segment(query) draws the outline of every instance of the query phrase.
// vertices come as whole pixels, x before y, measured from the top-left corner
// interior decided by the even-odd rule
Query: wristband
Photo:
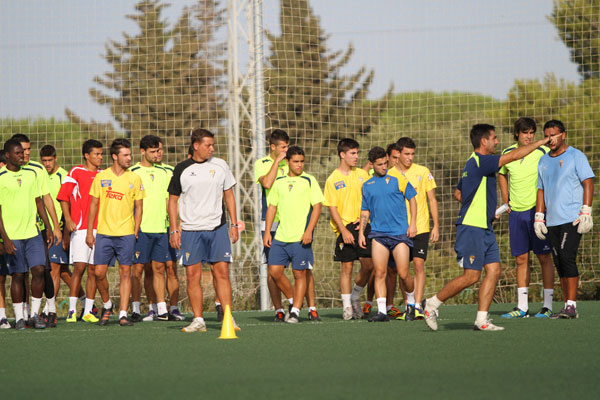
[[[179,230],[175,230],[168,233],[171,235],[172,235],[176,233],[179,233]]]
[[[231,226],[229,227],[234,228],[238,228],[239,226],[237,223],[235,224],[231,224]]]

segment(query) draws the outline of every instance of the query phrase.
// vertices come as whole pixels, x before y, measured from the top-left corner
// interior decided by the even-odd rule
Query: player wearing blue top
[[[594,174],[585,155],[580,151],[566,144],[566,129],[560,120],[549,120],[544,126],[544,133],[547,138],[552,137],[556,141],[550,146],[550,152],[541,158],[538,165],[538,188],[534,229],[538,238],[544,239],[547,232],[552,250],[555,265],[560,279],[565,305],[556,317],[562,318],[577,318],[576,297],[579,280],[579,274],[576,263],[577,252],[582,234],[590,231],[593,225],[592,215],[593,182]],[[546,213],[544,222],[544,210]]]
[[[437,330],[437,310],[442,303],[480,280],[482,269],[486,269],[486,274],[481,284],[479,292],[479,304],[474,330],[493,331],[505,329],[491,323],[488,317],[488,312],[500,272],[500,260],[498,247],[492,227],[497,202],[496,175],[500,167],[515,160],[521,159],[539,147],[548,143],[550,139],[546,138],[518,148],[500,156],[494,155],[498,142],[494,126],[486,124],[475,124],[470,131],[470,138],[474,151],[467,161],[462,173],[457,196],[463,201],[457,222],[457,232],[455,248],[459,265],[464,268],[463,274],[449,282],[437,294],[426,300],[425,319],[428,326],[433,330]]]
[[[404,283],[407,290],[413,292],[414,284],[409,273],[409,257],[412,244],[411,238],[416,235],[416,220],[417,214],[416,191],[404,176],[392,176],[387,173],[387,153],[382,147],[375,147],[370,150],[368,155],[369,161],[373,164],[374,176],[363,184],[363,191],[358,241],[360,247],[366,248],[365,229],[370,217],[371,223],[371,231],[368,236],[372,241],[372,257],[375,273],[375,290],[378,312],[369,322],[379,322],[390,321],[386,311],[386,284],[388,263],[390,252],[394,259],[398,275]],[[410,226],[408,221],[406,205],[408,198],[411,215]]]

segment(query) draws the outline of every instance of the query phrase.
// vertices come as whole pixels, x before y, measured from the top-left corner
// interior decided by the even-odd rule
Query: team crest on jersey
[[[364,178],[363,177],[359,177],[359,181],[362,182],[364,181]]]
[[[20,188],[22,184],[22,180],[21,178],[17,178],[17,183],[19,186]]]
[[[280,169],[280,175],[284,175],[285,173],[285,171],[283,167],[281,168]]]
[[[469,258],[469,263],[472,265],[475,260],[475,256],[473,255],[472,254]]]
[[[129,189],[133,189],[134,186],[131,182],[129,185]]]
[[[422,179],[422,177],[420,176],[418,176],[417,179],[420,183]]]
[[[138,259],[141,253],[138,251],[136,251],[135,254],[136,259]]]
[[[386,177],[385,180],[386,184],[389,184],[390,178],[391,177]]]
[[[462,178],[466,178],[467,176],[467,171],[464,171],[462,175]]]
[[[291,191],[293,188],[293,184],[289,184],[288,187],[288,191]]]
[[[152,172],[151,174],[149,174],[151,180],[154,181],[155,176]]]
[[[564,163],[564,160],[560,160],[559,162],[560,166],[561,169]]]
[[[111,186],[112,180],[101,180],[101,187],[109,187]]]
[[[211,177],[214,177],[215,174],[215,170],[209,170],[209,173]]]
[[[338,190],[346,187],[346,185],[344,181],[343,180],[341,181],[335,182],[334,185],[337,191]]]

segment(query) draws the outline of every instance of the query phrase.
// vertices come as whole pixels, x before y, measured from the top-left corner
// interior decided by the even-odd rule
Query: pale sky
[[[571,81],[579,81],[576,66],[569,60],[569,51],[560,40],[554,27],[547,19],[552,10],[552,0],[521,1],[517,0],[493,1],[462,0],[458,1],[314,0],[310,2],[329,37],[328,46],[334,50],[344,50],[351,41],[357,50],[345,72],[354,72],[362,65],[375,70],[375,79],[370,94],[371,98],[381,96],[390,84],[394,84],[395,92],[418,91],[469,91],[504,99],[515,79],[542,78],[549,73]],[[86,1],[76,0],[26,0],[20,1],[0,0],[0,117],[52,117],[63,119],[66,105],[84,117],[109,122],[110,116],[106,108],[94,103],[88,93],[93,77],[108,70],[108,66],[101,57],[108,39],[121,40],[123,30],[135,35],[136,26],[124,16],[133,12],[135,1],[125,0]],[[278,32],[278,0],[264,0],[264,28]],[[164,16],[173,22],[183,4],[191,4],[191,0],[174,0]],[[265,39],[265,53],[270,48]]]

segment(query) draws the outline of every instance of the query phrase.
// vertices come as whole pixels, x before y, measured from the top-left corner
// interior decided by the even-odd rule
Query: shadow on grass
[[[442,330],[473,330],[473,324],[471,323],[459,322],[453,322],[449,323],[445,323],[439,327],[444,329]]]

